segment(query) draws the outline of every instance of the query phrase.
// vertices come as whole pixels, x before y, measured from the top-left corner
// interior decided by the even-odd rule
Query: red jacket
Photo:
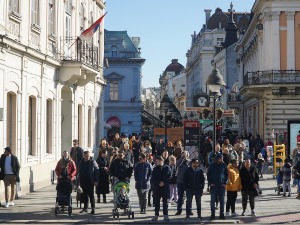
[[[72,179],[70,180],[74,180],[74,178],[77,172],[76,166],[73,160],[70,159],[67,165],[67,172],[68,176]],[[64,168],[63,169],[63,165],[62,160],[64,160],[64,159],[60,159],[57,164],[55,170],[56,175],[59,177],[61,176]]]

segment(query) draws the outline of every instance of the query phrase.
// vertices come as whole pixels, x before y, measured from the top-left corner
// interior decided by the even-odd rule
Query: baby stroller
[[[281,192],[283,192],[283,173],[280,169],[279,167],[276,177],[277,185],[276,189],[275,187],[275,192],[277,192],[277,195],[280,195]]]
[[[71,195],[72,191],[72,184],[70,180],[66,179],[61,179],[63,180],[58,181],[57,188],[56,186],[57,193],[55,209],[55,216],[56,216],[60,213],[64,212],[66,206],[68,209],[67,211],[69,216],[71,216],[72,212],[72,199]]]
[[[113,188],[114,194],[114,209],[112,210],[113,216],[113,218],[119,218],[119,214],[120,216],[118,209],[122,209],[124,210],[124,214],[128,216],[129,219],[130,217],[134,218],[134,212],[132,212],[130,198],[130,185],[128,182],[122,181],[116,181],[114,184]]]

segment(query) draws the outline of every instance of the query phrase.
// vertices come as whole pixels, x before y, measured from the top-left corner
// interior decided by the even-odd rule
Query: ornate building
[[[265,138],[272,138],[272,133],[273,129],[277,132],[285,132],[287,128],[287,120],[292,119],[299,119],[300,87],[300,31],[299,27],[300,21],[300,6],[298,0],[285,1],[283,0],[270,1],[264,0],[256,0],[252,9],[253,15],[248,29],[243,37],[236,46],[236,50],[239,55],[238,61],[239,67],[239,88],[238,98],[233,98],[229,104],[240,109],[241,131],[260,135]]]
[[[202,92],[208,93],[206,85],[206,81],[208,76],[211,72],[214,66],[211,62],[218,51],[222,48],[222,44],[225,39],[226,30],[225,29],[228,25],[230,19],[231,19],[230,12],[224,12],[219,8],[217,8],[212,16],[211,13],[212,10],[205,10],[206,22],[198,34],[194,33],[192,36],[192,41],[191,46],[186,55],[187,59],[186,70],[186,91],[187,89],[186,98],[186,104],[188,107],[197,106],[197,99]],[[250,16],[247,13],[233,12],[233,19],[235,22],[239,33],[243,33],[247,28]]]
[[[141,95],[141,88],[142,66],[146,60],[141,57],[140,46],[139,48],[140,41],[140,37],[129,37],[126,31],[111,31],[105,30],[105,56],[110,67],[104,69],[105,78],[107,82],[107,85],[105,89],[105,97],[104,101],[105,111],[105,122],[111,125],[111,129],[108,129],[106,136],[109,138],[116,133],[128,135],[141,133],[141,128],[142,124],[141,117],[142,108]]]
[[[0,1],[0,75],[1,79],[0,86],[1,95],[0,100],[0,149],[10,145],[13,152],[19,159],[21,166],[21,191],[25,193],[50,184],[50,175],[61,155],[63,150],[70,150],[73,138],[79,139],[80,145],[86,150],[93,151],[96,147],[98,140],[103,134],[103,120],[101,98],[102,89],[105,84],[102,71],[103,66],[104,32],[102,23],[90,42],[80,41],[77,37],[104,13],[105,6],[102,0],[50,0],[46,1],[32,0],[28,1],[14,0]]]

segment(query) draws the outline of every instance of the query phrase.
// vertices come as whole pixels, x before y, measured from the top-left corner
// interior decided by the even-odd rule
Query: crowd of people
[[[114,182],[121,181],[130,182],[133,175],[135,187],[139,201],[140,213],[146,215],[148,207],[154,206],[154,216],[151,221],[158,221],[160,212],[160,202],[162,201],[162,212],[165,221],[169,221],[168,207],[173,204],[177,207],[176,215],[181,215],[183,211],[183,203],[186,199],[186,217],[188,221],[193,214],[192,207],[193,198],[195,197],[197,217],[201,221],[201,198],[207,182],[207,190],[210,194],[211,221],[216,218],[216,208],[219,208],[219,219],[225,219],[229,216],[238,216],[235,205],[239,190],[241,192],[242,206],[243,212],[239,215],[244,216],[249,202],[252,216],[256,216],[255,209],[255,197],[260,195],[259,174],[262,178],[262,166],[267,160],[262,152],[265,146],[259,136],[255,140],[247,149],[242,137],[232,139],[228,138],[218,139],[214,147],[209,136],[203,137],[200,150],[200,156],[196,158],[189,158],[189,152],[184,149],[181,139],[175,143],[169,141],[165,144],[162,138],[157,143],[146,140],[142,142],[138,136],[133,135],[129,138],[125,136],[121,137],[116,133],[112,140],[101,139],[98,148],[99,154],[92,158],[89,151],[84,151],[79,145],[78,139],[73,140],[73,145],[70,151],[64,151],[56,166],[55,170],[58,180],[67,179],[73,182],[75,190],[82,188],[84,206],[80,213],[88,212],[88,201],[91,206],[90,214],[95,214],[95,202],[99,202],[107,203],[106,195],[110,193]],[[8,146],[0,159],[1,175],[0,179],[4,179],[5,189],[6,207],[14,205],[15,191],[15,184],[19,179],[19,173],[20,167],[17,158],[11,154],[11,150]],[[292,154],[293,160],[293,166],[287,158],[281,170],[284,183],[284,197],[287,191],[291,195],[290,181],[293,173],[294,177],[293,185],[298,185],[298,197],[300,200],[300,141]],[[97,200],[93,197],[96,191]],[[225,192],[227,197],[225,205]]]

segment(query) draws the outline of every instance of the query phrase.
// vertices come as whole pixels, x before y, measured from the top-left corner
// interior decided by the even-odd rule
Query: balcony
[[[230,92],[229,94],[228,92],[227,99],[227,105],[232,109],[239,109],[241,105],[241,103],[243,99],[243,98],[242,94],[238,92],[239,93],[234,92]]]
[[[60,43],[58,56],[62,61],[62,65],[59,71],[59,77],[60,81],[69,84],[75,84],[79,86],[84,86],[90,81],[95,81],[95,78],[99,72],[100,67],[99,58],[99,48],[95,46],[90,43],[83,41],[78,38],[61,38]]]
[[[268,71],[264,71],[248,72],[244,75],[243,80],[243,86],[241,87],[241,91],[244,96],[253,97],[259,97],[264,96],[266,90],[271,88],[272,93],[279,92],[279,89],[285,88],[287,93],[295,93],[295,87],[299,85],[300,81],[300,70],[272,70]]]

